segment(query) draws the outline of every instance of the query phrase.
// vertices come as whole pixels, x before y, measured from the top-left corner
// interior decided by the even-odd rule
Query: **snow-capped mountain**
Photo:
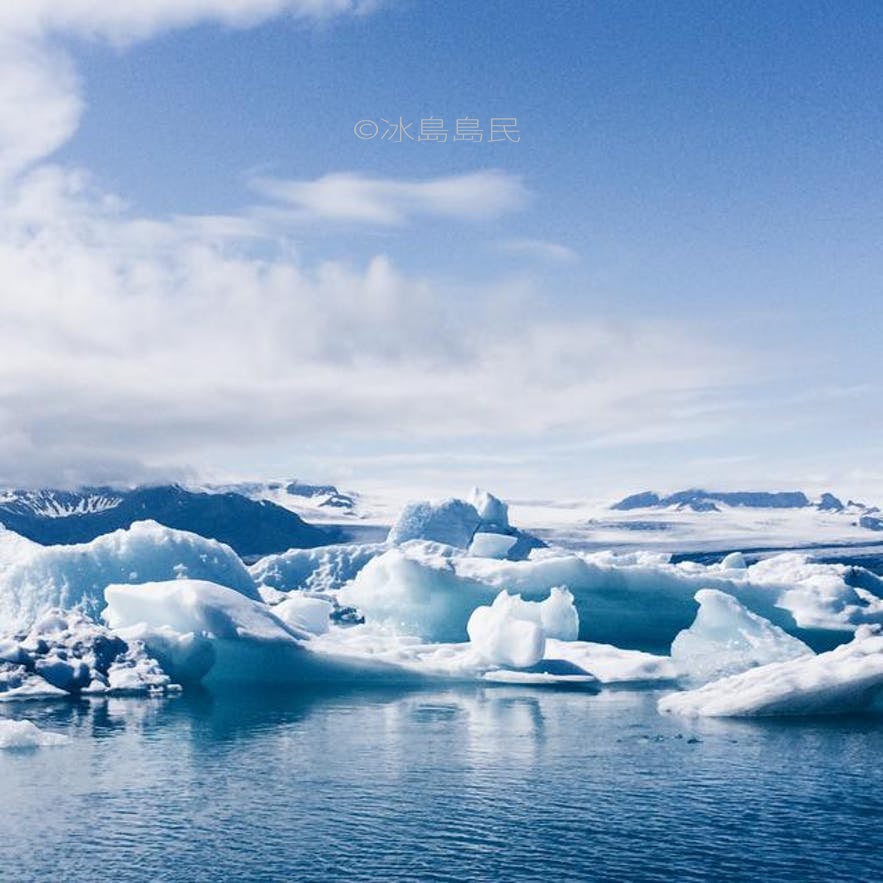
[[[650,491],[635,493],[611,504],[609,500],[539,501],[512,502],[511,507],[522,524],[548,541],[581,548],[650,549],[672,552],[745,549],[774,549],[837,546],[877,546],[883,538],[883,515],[877,507],[839,497],[829,491],[816,498],[801,491],[710,491],[690,489],[667,494]]]
[[[662,497],[652,491],[646,491],[631,495],[612,505],[610,509],[622,511],[644,508],[655,508],[682,507],[697,511],[716,511],[720,505],[761,509],[794,509],[812,506],[825,511],[841,511],[845,508],[843,503],[831,493],[825,493],[816,505],[802,491],[784,492],[745,491],[729,492],[717,492],[698,489],[686,489]]]
[[[43,490],[4,490],[0,491],[0,511],[13,513],[24,516],[37,516],[47,518],[64,518],[69,516],[92,514],[113,509],[122,503],[123,497],[116,491],[98,488],[78,491]]]
[[[40,490],[9,490],[0,492],[0,523],[13,532],[45,545],[87,542],[103,534],[130,526],[134,521],[154,520],[168,527],[189,531],[229,544],[239,555],[252,556],[281,552],[294,547],[310,548],[326,544],[338,538],[336,531],[317,527],[306,522],[295,512],[271,502],[231,491],[207,493],[189,490],[175,485],[119,490],[104,488],[85,488],[78,491]]]
[[[284,479],[264,482],[244,482],[200,485],[196,489],[208,493],[236,493],[254,500],[266,500],[291,511],[312,522],[334,523],[338,524],[352,522],[387,526],[394,521],[401,505],[401,501],[384,498],[380,499],[367,494],[341,490],[333,484],[310,483],[294,479]]]

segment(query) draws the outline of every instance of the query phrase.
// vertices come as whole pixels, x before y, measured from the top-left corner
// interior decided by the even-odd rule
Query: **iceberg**
[[[301,593],[293,592],[280,603],[272,607],[272,613],[288,625],[299,631],[305,631],[312,635],[321,635],[329,631],[331,617],[334,611],[334,606],[331,602],[324,599],[307,595]]]
[[[475,509],[482,523],[482,529],[489,531],[506,532],[510,527],[508,516],[508,505],[500,499],[489,493],[478,488],[473,488],[470,494],[469,502]]]
[[[824,653],[766,665],[707,684],[699,689],[668,695],[659,700],[658,707],[661,712],[693,716],[726,717],[798,716],[853,713],[883,710],[883,636],[878,625],[858,627],[851,642]]]
[[[730,553],[723,558],[720,564],[721,570],[745,570],[748,566],[747,562],[742,552],[736,551]]]
[[[224,586],[201,580],[181,579],[135,585],[109,585],[104,592],[107,605],[102,614],[109,627],[120,635],[139,638],[158,659],[165,670],[176,680],[189,683],[210,675],[217,680],[264,680],[271,682],[290,679],[285,669],[290,666],[296,669],[308,632],[291,626],[273,614],[267,606]],[[186,646],[188,653],[179,653],[179,646]]]
[[[527,601],[544,600],[553,587],[564,586],[572,593],[580,624],[579,640],[666,655],[677,635],[692,624],[698,610],[695,593],[704,587],[728,594],[748,609],[817,650],[826,650],[849,639],[858,624],[883,622],[883,581],[872,573],[841,565],[810,562],[804,555],[781,554],[746,568],[707,566],[693,562],[671,563],[668,556],[650,553],[573,553],[558,549],[534,550],[526,560],[516,561],[476,557],[453,548],[425,542],[412,541],[378,555],[337,592],[338,603],[356,608],[367,620],[428,641],[458,642],[466,639],[466,624],[474,608],[489,604],[503,588]]]
[[[49,746],[56,746],[65,744],[70,740],[66,735],[53,733],[42,730],[29,720],[20,720],[0,719],[0,749],[26,749]]]
[[[128,642],[75,611],[51,610],[35,622],[29,632],[0,640],[0,700],[52,697],[85,694],[151,694],[171,692],[178,689],[139,640]]]
[[[542,627],[531,621],[521,619],[514,615],[506,601],[510,597],[503,591],[491,606],[477,608],[469,619],[467,630],[471,645],[477,650],[482,659],[491,664],[514,668],[527,668],[534,665],[543,658],[545,650],[545,636]]]
[[[506,557],[515,560],[525,559],[532,549],[546,546],[538,538],[510,526],[507,504],[491,494],[474,488],[468,501],[452,498],[414,502],[405,506],[387,537],[388,545],[399,546],[414,540],[434,542],[462,550],[471,549],[473,554],[495,558]],[[500,554],[503,535],[513,538],[504,555]],[[486,535],[495,535],[495,539],[482,539]]]
[[[373,559],[337,595],[338,603],[356,608],[369,623],[389,627],[399,632],[433,642],[462,642],[466,637],[466,624],[475,607],[491,603],[501,589],[460,576],[456,571],[453,550],[430,543],[411,542],[405,548],[392,549]]]
[[[719,590],[737,599],[741,604],[820,651],[849,639],[858,624],[883,622],[883,579],[863,570],[859,587],[855,569],[844,565],[811,562],[807,556],[790,553],[774,556],[743,569],[710,567],[691,562],[671,563],[668,556],[651,553],[571,553],[558,549],[534,550],[526,561],[499,561],[463,556],[451,557],[450,566],[468,589],[457,599],[477,595],[481,584],[517,593],[529,600],[539,600],[554,586],[565,586],[572,592],[579,616],[581,640],[665,654],[678,633],[692,624],[697,608],[695,593],[705,587]],[[421,550],[413,546],[406,554],[417,558]]]
[[[254,581],[238,556],[227,545],[193,534],[164,527],[152,521],[135,522],[128,530],[118,530],[81,545],[44,547],[33,543],[1,543],[0,549],[0,633],[26,629],[45,611],[52,608],[77,609],[94,618],[102,607],[104,587],[114,583],[141,583],[187,577],[210,580],[226,586],[249,598],[259,598]]]
[[[518,537],[504,534],[485,532],[479,532],[474,535],[468,550],[468,554],[473,557],[499,559],[506,559],[518,541]]]
[[[328,592],[339,588],[354,578],[367,563],[389,548],[386,544],[343,544],[310,549],[293,549],[281,554],[268,556],[260,559],[248,569],[260,589],[270,588],[283,592],[300,589],[316,592]]]
[[[388,544],[398,546],[410,540],[426,540],[464,549],[468,548],[476,531],[481,523],[481,517],[473,505],[463,500],[452,498],[447,498],[439,501],[422,501],[409,503],[403,509],[388,535]]]
[[[519,669],[534,666],[545,658],[546,638],[556,638],[563,641],[574,640],[578,632],[578,616],[573,604],[573,596],[565,588],[552,588],[548,599],[540,602],[524,601],[520,596],[501,591],[490,606],[480,606],[473,611],[467,624],[467,632],[470,642],[484,660],[490,663]]]
[[[564,641],[548,637],[546,644],[545,659],[563,660],[591,673],[601,684],[638,684],[645,685],[673,682],[677,679],[678,671],[670,657],[657,655],[637,650],[622,649],[612,645],[581,641]]]
[[[804,643],[746,608],[732,596],[714,589],[703,589],[696,593],[695,600],[700,604],[693,625],[678,634],[672,644],[671,656],[681,675],[695,681],[706,682],[770,663],[783,661],[813,654],[812,650]]]

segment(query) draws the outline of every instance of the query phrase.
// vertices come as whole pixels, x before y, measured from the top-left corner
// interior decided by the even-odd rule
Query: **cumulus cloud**
[[[31,0],[0,5],[0,457],[0,484],[46,484],[144,480],[236,456],[293,440],[358,447],[358,439],[397,438],[400,449],[417,440],[469,435],[488,438],[587,431],[629,432],[637,422],[669,421],[678,410],[727,380],[734,368],[723,354],[680,327],[644,321],[618,326],[583,312],[555,318],[547,308],[548,296],[517,276],[484,288],[406,275],[382,254],[362,265],[298,260],[259,211],[212,217],[143,218],[116,196],[94,189],[86,173],[49,164],[47,157],[75,131],[82,104],[75,70],[55,40],[67,34],[125,44],[167,29],[209,20],[240,27],[283,13],[312,18],[364,11],[368,4],[338,0],[179,0]],[[409,182],[347,173],[300,181],[263,179],[255,185],[279,212],[348,223],[402,224],[420,217],[490,219],[522,206],[528,194],[519,178],[495,170]]]
[[[83,104],[70,57],[58,46],[59,38],[69,36],[106,41],[122,46],[154,36],[161,31],[214,21],[232,27],[248,27],[282,14],[305,20],[317,20],[345,14],[361,14],[376,7],[376,0],[124,0],[19,0],[0,4],[0,182],[55,151],[76,131]]]
[[[252,254],[246,239],[207,236],[198,219],[145,220],[89,188],[88,179],[62,169],[43,167],[19,180],[4,216],[0,238],[0,460],[9,464],[0,481],[77,474],[81,480],[122,480],[170,464],[201,463],[206,451],[242,450],[290,438],[320,440],[359,436],[423,438],[476,434],[488,437],[631,425],[635,418],[663,417],[677,404],[725,378],[726,366],[677,328],[645,323],[620,327],[582,316],[559,321],[543,315],[528,281],[516,293],[511,282],[504,301],[499,290],[452,291],[435,281],[407,276],[382,255],[357,268],[333,260],[310,267],[283,255]],[[512,310],[514,293],[522,306]]]
[[[495,169],[465,174],[421,180],[408,180],[374,177],[350,172],[329,174],[314,180],[289,180],[260,178],[253,181],[254,188],[262,195],[285,205],[293,211],[295,217],[387,225],[396,225],[421,215],[466,219],[488,219],[516,209],[524,204],[527,193],[519,177]]]

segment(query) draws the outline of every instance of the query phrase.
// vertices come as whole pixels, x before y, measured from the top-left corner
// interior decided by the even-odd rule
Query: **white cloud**
[[[358,269],[333,261],[310,267],[288,257],[251,256],[247,240],[210,234],[199,220],[148,221],[131,214],[116,201],[91,192],[83,176],[45,166],[18,182],[0,228],[0,461],[6,464],[0,483],[78,475],[81,480],[105,480],[117,469],[119,479],[149,473],[163,463],[202,465],[207,458],[291,439],[428,438],[476,435],[491,439],[523,434],[629,429],[638,421],[663,420],[678,406],[723,381],[732,366],[678,328],[643,322],[620,327],[585,316],[554,319],[529,306],[533,292],[525,282],[518,310],[496,290],[452,291],[430,280],[405,276],[383,255]]]
[[[318,219],[387,225],[397,225],[421,215],[449,217],[463,219],[489,219],[518,208],[526,201],[527,193],[519,177],[495,169],[473,173],[422,180],[408,180],[373,177],[350,172],[329,174],[314,180],[288,180],[260,178],[253,181],[254,188],[264,196],[284,204],[298,217],[305,220]]]
[[[54,34],[74,34],[78,36],[108,40],[120,44],[148,38],[163,30],[190,26],[203,22],[215,21],[233,27],[249,27],[276,16],[285,14],[304,19],[320,19],[343,14],[357,14],[371,10],[378,5],[377,0],[127,0],[123,3],[112,0],[27,0],[27,2],[8,2],[0,5],[0,32],[31,39]]]
[[[82,104],[72,63],[52,41],[66,33],[123,44],[172,28],[210,20],[241,27],[283,12],[312,18],[364,10],[366,3],[314,0],[29,0],[0,7],[0,484],[133,480],[179,472],[182,462],[200,468],[213,459],[311,439],[323,450],[333,443],[364,451],[364,439],[398,439],[400,449],[415,440],[478,436],[490,440],[571,432],[630,433],[638,425],[677,422],[680,433],[689,431],[689,421],[672,415],[737,373],[724,354],[678,326],[638,321],[618,327],[587,312],[555,318],[528,280],[506,279],[498,288],[472,289],[404,275],[383,255],[358,268],[334,260],[313,265],[296,258],[259,211],[221,217],[143,218],[116,197],[93,189],[86,174],[45,164],[47,156],[75,132]],[[495,170],[412,182],[338,173],[310,181],[261,180],[258,187],[287,215],[389,225],[427,216],[472,219],[493,218],[522,205],[528,195],[519,178]]]
[[[535,239],[510,239],[501,243],[502,249],[510,253],[563,263],[572,262],[578,259],[578,255],[573,249],[557,243]]]
[[[0,183],[51,153],[67,141],[76,130],[83,104],[70,58],[56,45],[58,37],[73,36],[124,45],[153,36],[161,31],[214,21],[232,27],[249,27],[283,13],[299,19],[314,20],[345,14],[360,14],[377,6],[376,0],[9,0],[0,4]]]

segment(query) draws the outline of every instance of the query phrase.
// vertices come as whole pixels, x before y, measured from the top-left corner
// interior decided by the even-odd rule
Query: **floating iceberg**
[[[352,582],[341,589],[337,595],[339,603],[357,608],[371,624],[382,625],[426,641],[441,642],[460,642],[466,638],[466,624],[475,607],[492,603],[500,589],[479,581],[462,578],[455,569],[456,558],[434,544],[412,542],[402,549],[392,549],[373,559],[360,571]]]
[[[0,641],[0,700],[91,694],[151,694],[168,692],[177,688],[155,660],[148,655],[142,642],[136,641],[127,642],[75,611],[52,610],[38,619],[27,634],[19,635]]]
[[[490,606],[479,606],[472,614],[467,624],[467,632],[471,644],[485,661],[494,664],[516,668],[527,668],[539,662],[544,657],[546,638],[544,628],[533,618],[523,618],[520,614],[524,602],[516,596],[510,596],[504,591],[499,593]]]
[[[305,652],[301,643],[310,637],[308,632],[291,626],[273,614],[267,606],[229,588],[206,581],[182,579],[137,585],[109,585],[104,592],[107,605],[102,614],[109,627],[124,637],[141,639],[175,681],[187,683],[205,679],[221,680],[294,681],[301,679],[297,670]]]
[[[674,682],[678,675],[677,669],[669,656],[662,656],[635,650],[622,649],[608,644],[580,641],[565,641],[549,638],[546,642],[545,657],[569,662],[592,674],[603,684],[650,684]]]
[[[748,566],[747,562],[742,552],[736,551],[730,553],[724,557],[720,564],[721,569],[726,570],[745,570]]]
[[[427,540],[463,549],[468,548],[476,531],[481,523],[481,517],[473,505],[463,500],[451,498],[438,501],[422,501],[410,503],[404,507],[389,533],[388,542],[392,545],[400,545],[410,540]]]
[[[490,606],[482,606],[473,611],[467,624],[467,631],[471,644],[488,663],[516,668],[530,668],[545,658],[546,638],[557,638],[563,641],[574,640],[578,632],[579,622],[570,591],[556,587],[551,590],[549,598],[540,602],[525,601],[519,596],[501,591]]]
[[[0,633],[27,629],[40,614],[50,608],[78,609],[93,617],[100,611],[105,587],[113,583],[140,583],[184,577],[209,580],[227,586],[248,598],[259,598],[255,584],[242,562],[230,548],[219,542],[145,521],[135,523],[127,530],[118,530],[83,545],[43,547],[33,543],[11,545],[11,553],[0,559]],[[0,555],[10,551],[6,544],[1,544]]]
[[[313,597],[293,591],[286,599],[272,607],[272,613],[297,630],[307,632],[312,635],[321,635],[329,631],[331,616],[334,610],[334,605],[330,602],[321,598]]]
[[[337,589],[354,578],[369,561],[389,548],[386,544],[351,544],[329,546],[312,549],[293,549],[281,554],[264,557],[248,568],[251,575],[260,588],[269,588],[284,592],[299,589],[304,589],[316,592],[326,592]]]
[[[767,665],[713,682],[695,690],[665,696],[658,703],[659,711],[694,716],[727,717],[839,714],[883,710],[883,635],[876,626],[860,626],[850,643],[825,653]]]
[[[746,608],[733,597],[715,589],[702,589],[694,596],[700,606],[692,625],[679,633],[672,644],[671,657],[682,675],[694,681],[706,682],[755,667],[813,654],[812,650],[804,643]]]
[[[506,559],[518,541],[517,536],[486,532],[481,532],[474,535],[468,550],[468,554],[473,557],[499,559]]]
[[[493,495],[478,488],[472,488],[469,501],[476,511],[481,521],[483,530],[504,532],[510,528],[507,504]]]
[[[464,641],[468,618],[476,607],[489,604],[503,588],[530,601],[543,600],[554,586],[566,586],[573,596],[580,623],[579,640],[666,655],[675,637],[693,622],[698,606],[694,596],[699,589],[711,588],[736,598],[743,606],[817,649],[823,650],[842,642],[862,623],[883,622],[883,580],[863,570],[859,586],[855,570],[842,565],[813,563],[801,555],[783,554],[743,569],[712,567],[690,562],[671,564],[667,556],[648,553],[571,553],[558,549],[534,550],[526,561],[510,561],[474,557],[437,544],[413,541],[373,558],[337,595],[340,603],[357,608],[368,620],[429,641]]]
[[[443,544],[458,549],[471,549],[471,554],[495,558],[507,557],[513,560],[519,560],[527,557],[531,549],[544,547],[544,542],[509,525],[507,504],[494,496],[477,488],[472,491],[469,501],[452,498],[414,502],[405,506],[388,535],[388,544],[398,546],[416,540]],[[503,535],[512,538],[504,554],[500,554]],[[496,539],[484,540],[484,535],[494,535]]]
[[[66,735],[53,733],[42,730],[30,721],[20,720],[0,719],[0,749],[23,749],[66,744],[70,740]]]

